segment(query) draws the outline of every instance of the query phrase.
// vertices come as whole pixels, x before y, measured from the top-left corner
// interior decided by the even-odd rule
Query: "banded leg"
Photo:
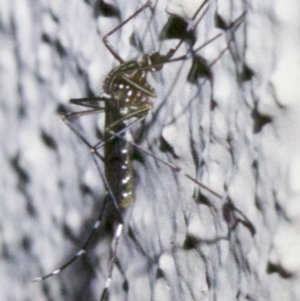
[[[117,229],[115,233],[112,249],[112,252],[110,261],[109,272],[108,276],[106,280],[105,287],[103,291],[101,296],[100,301],[104,301],[108,300],[109,296],[109,289],[112,279],[112,275],[116,261],[117,257],[117,252],[119,240],[121,236],[123,228],[123,224],[121,223],[119,223],[117,227]]]
[[[93,227],[93,228],[88,238],[81,248],[73,257],[60,267],[52,272],[43,276],[32,279],[31,282],[43,281],[44,280],[58,274],[72,264],[73,262],[84,254],[85,254],[88,247],[90,243],[94,237],[97,231],[101,224],[102,220],[103,213],[105,210],[107,202],[107,197],[106,197],[97,220]]]
[[[236,227],[236,226],[240,221],[249,231],[253,236],[256,232],[254,225],[251,222],[241,211],[241,210],[235,207],[232,203],[228,197],[223,197],[219,194],[198,180],[194,177],[187,173],[180,167],[164,160],[156,156],[152,153],[150,151],[146,150],[137,144],[136,143],[127,141],[126,139],[117,133],[110,131],[110,134],[123,140],[130,144],[137,149],[146,154],[150,156],[156,160],[166,165],[171,168],[174,172],[179,173],[189,179],[200,187],[221,200],[226,199],[227,203],[224,207],[224,211],[226,209],[232,209],[238,213],[242,218],[237,218],[237,220],[232,228]]]

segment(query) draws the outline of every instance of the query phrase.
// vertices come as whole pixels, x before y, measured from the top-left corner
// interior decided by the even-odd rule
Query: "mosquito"
[[[78,253],[58,269],[44,276],[33,279],[32,281],[42,281],[61,272],[85,253],[98,228],[103,225],[111,227],[116,224],[112,246],[110,263],[105,285],[101,295],[100,301],[108,300],[113,271],[117,260],[118,245],[124,225],[123,214],[134,200],[134,192],[133,175],[129,148],[135,148],[139,151],[151,156],[156,160],[168,166],[175,172],[184,176],[209,193],[222,200],[222,196],[203,184],[191,175],[185,172],[178,166],[157,157],[134,142],[128,140],[126,135],[129,129],[141,124],[145,119],[153,107],[152,99],[157,97],[155,90],[147,81],[147,73],[160,71],[164,65],[174,62],[187,60],[209,44],[219,38],[223,34],[218,34],[195,49],[191,48],[187,53],[176,57],[175,55],[185,40],[181,39],[175,47],[170,49],[165,55],[158,52],[143,55],[141,61],[131,60],[126,62],[109,43],[108,38],[127,23],[147,9],[152,9],[152,1],[148,1],[138,9],[138,10],[103,37],[104,44],[113,57],[118,61],[119,65],[111,70],[106,77],[103,84],[103,93],[102,97],[71,99],[69,103],[88,108],[88,110],[62,114],[62,119],[67,125],[91,151],[98,170],[105,184],[107,192],[100,214],[88,238]],[[103,139],[95,144],[91,144],[71,121],[75,118],[98,113],[105,113],[105,127]],[[193,20],[202,12],[196,24],[189,30],[193,31],[209,8],[205,0],[194,15]],[[234,30],[242,22],[244,14],[230,25],[229,29]],[[105,169],[104,173],[99,162],[103,162]],[[250,225],[249,221],[239,212],[244,217],[244,223]],[[103,153],[99,150],[103,148]]]

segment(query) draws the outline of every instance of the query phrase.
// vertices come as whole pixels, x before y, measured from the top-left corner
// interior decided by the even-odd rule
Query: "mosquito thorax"
[[[140,104],[148,105],[150,110],[153,106],[152,101],[148,98],[156,98],[157,96],[154,89],[147,81],[147,73],[153,69],[152,64],[153,58],[147,54],[139,64],[137,61],[131,61],[123,63],[113,69],[106,77],[103,86],[103,92],[104,92],[111,96],[112,100],[108,105],[118,108],[127,114],[131,112],[130,108],[135,111]],[[160,65],[158,69],[156,63],[155,67],[155,71],[161,69]],[[155,53],[156,62],[159,54]]]

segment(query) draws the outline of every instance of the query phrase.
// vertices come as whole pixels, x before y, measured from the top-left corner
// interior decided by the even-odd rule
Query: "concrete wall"
[[[209,2],[209,9],[197,27],[196,48],[218,34],[223,35],[197,53],[206,63],[205,76],[189,76],[194,57],[185,61],[166,64],[162,71],[149,78],[157,93],[152,114],[147,119],[139,144],[157,156],[180,167],[223,197],[218,198],[170,168],[147,155],[141,154],[143,160],[134,160],[136,180],[136,200],[125,215],[125,228],[118,249],[118,264],[113,275],[110,300],[223,300],[299,300],[300,244],[299,216],[300,170],[299,77],[300,57],[299,18],[300,4],[296,1],[221,0]],[[63,107],[74,111],[80,109],[68,104],[69,99],[99,94],[105,75],[117,64],[101,41],[103,36],[142,5],[139,1],[111,1],[104,4],[99,1],[65,1],[2,0],[0,4],[0,94],[1,184],[0,236],[1,300],[98,300],[104,286],[108,268],[111,238],[103,233],[93,243],[87,255],[60,274],[42,283],[30,283],[30,279],[55,270],[80,249],[96,219],[104,197],[104,186],[88,150],[60,119],[57,111]],[[154,3],[155,10],[140,15],[110,38],[111,43],[126,60],[157,50],[165,52],[174,44],[174,40],[160,41],[159,36],[170,17],[164,9],[189,19],[200,2],[174,1],[168,3],[161,0]],[[103,120],[97,116],[86,116],[81,119],[82,130],[91,141],[96,141],[95,133]],[[216,28],[215,15],[227,26],[245,11],[245,19],[234,33]],[[184,54],[187,48],[185,44],[177,53]]]

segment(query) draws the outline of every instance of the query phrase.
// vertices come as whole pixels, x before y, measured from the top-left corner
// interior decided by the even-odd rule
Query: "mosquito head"
[[[141,66],[146,69],[153,72],[162,70],[163,64],[167,61],[167,57],[158,53],[159,52],[155,52],[153,53],[144,55],[142,59]]]

